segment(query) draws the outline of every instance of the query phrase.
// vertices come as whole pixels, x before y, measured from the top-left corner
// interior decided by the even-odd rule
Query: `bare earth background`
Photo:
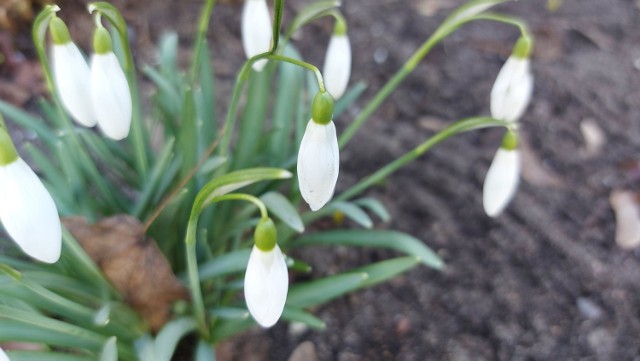
[[[537,40],[533,66],[536,82],[533,102],[522,120],[525,158],[524,180],[514,201],[502,216],[490,220],[481,209],[481,192],[484,176],[503,133],[499,130],[476,131],[448,141],[401,171],[372,192],[392,210],[393,222],[379,227],[402,230],[420,238],[441,255],[448,265],[444,273],[418,268],[386,284],[339,299],[314,311],[329,326],[325,332],[300,331],[281,324],[268,331],[255,329],[218,347],[219,360],[286,360],[298,349],[291,361],[312,360],[640,360],[640,250],[622,251],[614,242],[614,215],[608,201],[612,189],[640,190],[640,0],[566,0],[558,12],[549,12],[543,0],[522,0],[497,8],[529,20]],[[518,33],[504,24],[476,23],[464,27],[436,48],[375,115],[341,155],[341,173],[337,192],[407,151],[453,120],[487,113],[490,88]],[[345,0],[343,8],[348,20],[354,58],[352,84],[363,80],[370,86],[355,108],[336,121],[340,131],[428,36],[460,0]],[[183,47],[189,47],[200,5],[198,1],[123,1],[115,1],[132,25],[138,64],[153,62],[153,44],[164,30],[178,29]],[[209,36],[218,75],[217,89],[222,112],[242,57],[239,30],[241,1],[226,1],[216,7]],[[329,274],[392,256],[391,252],[316,248],[297,255],[312,264],[317,275]],[[0,95],[29,103],[40,89],[35,65],[17,58],[3,67],[3,81],[19,85],[12,93],[0,86]],[[297,43],[305,58],[321,66],[332,24],[327,19],[304,29]],[[62,16],[71,26],[72,34],[90,33],[91,20],[78,0],[61,1]],[[26,31],[12,38],[2,35],[3,53],[23,54],[34,59]],[[584,121],[602,130],[605,142],[601,148],[592,149],[579,128]],[[309,1],[289,0],[285,6],[285,24]]]

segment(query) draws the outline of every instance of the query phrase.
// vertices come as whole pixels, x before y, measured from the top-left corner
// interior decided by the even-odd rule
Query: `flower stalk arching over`
[[[342,97],[347,88],[351,72],[352,58],[351,47],[346,30],[346,26],[343,20],[337,22],[328,46],[323,69],[323,74],[327,91],[336,99]]]
[[[77,46],[72,42],[67,28],[64,22],[58,17],[52,17],[49,28],[52,40],[51,54],[53,79],[61,101],[64,107],[76,122],[87,127],[92,127],[96,125],[97,121],[93,109],[89,90],[90,86],[90,71],[89,66]]]
[[[48,263],[54,263],[59,259],[61,252],[61,225],[56,206],[50,194],[35,173],[17,153],[8,134],[4,129],[0,128],[0,200],[0,221],[8,234],[18,245],[28,255],[40,261]]]
[[[312,118],[308,123],[300,145],[297,163],[297,171],[300,191],[303,198],[309,205],[312,211],[319,210],[332,198],[339,174],[339,149],[335,125],[331,118],[333,114],[333,100],[328,92],[321,92],[314,99]]]
[[[126,138],[130,131],[132,115],[132,104],[131,93],[127,79],[117,57],[113,52],[109,33],[104,27],[98,26],[94,35],[94,53],[91,59],[91,70],[90,89],[92,104],[99,127],[106,136],[115,140],[120,140]]]
[[[245,0],[242,16],[242,22],[241,26],[242,32],[242,44],[247,58],[269,51],[272,39],[272,26],[269,11],[266,0]],[[261,72],[268,61],[263,59],[255,62],[251,67],[256,71]]]

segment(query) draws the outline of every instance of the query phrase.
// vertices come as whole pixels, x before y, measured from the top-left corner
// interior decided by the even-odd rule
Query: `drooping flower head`
[[[71,40],[67,26],[60,18],[55,16],[50,21],[49,28],[52,40],[51,54],[53,78],[60,99],[64,107],[78,123],[84,126],[89,127],[95,126],[97,121],[94,114],[89,89],[90,85],[90,72],[88,64],[78,48]]]
[[[517,41],[512,54],[507,60],[500,71],[493,86],[491,93],[490,105],[492,117],[498,119],[513,122],[518,121],[526,109],[530,101],[533,89],[533,77],[530,68],[530,61],[529,59],[532,48],[532,42],[531,38],[527,36],[523,36]]]
[[[19,156],[6,130],[0,127],[0,221],[9,235],[25,253],[38,260],[48,263],[54,263],[59,259],[61,251],[61,226],[56,206],[51,196],[35,173]]]
[[[287,266],[283,255],[277,243],[276,227],[270,218],[263,218],[257,226],[254,235],[255,244],[251,252],[244,279],[244,292],[248,310],[257,323],[264,327],[271,327],[276,323],[282,314],[287,297],[289,280]]]
[[[328,46],[323,69],[323,74],[327,91],[332,95],[334,99],[339,99],[344,93],[347,87],[349,81],[351,70],[351,48],[347,32],[347,26],[342,18],[335,25],[333,34],[331,38]]]
[[[120,140],[127,137],[130,129],[132,113],[132,106],[131,93],[127,79],[117,57],[113,52],[111,40],[109,33],[104,27],[98,26],[95,31],[93,40],[94,52],[91,61],[91,86],[90,90],[93,109],[100,129],[107,136],[115,140]]]
[[[326,92],[320,92],[314,99],[312,114],[312,118],[308,123],[300,145],[297,164],[297,172],[300,191],[304,200],[308,203],[312,211],[316,211],[325,205],[333,196],[339,172],[339,150],[335,126],[332,120],[334,103],[330,94]]]
[[[507,206],[515,194],[519,183],[521,164],[520,153],[517,147],[517,137],[514,132],[508,131],[504,138],[502,145],[498,150],[488,171],[484,182],[483,193],[483,206],[486,214],[492,217],[498,216]]]
[[[10,361],[10,360],[6,354],[1,348],[0,350],[0,361]]]
[[[266,0],[245,0],[242,16],[242,40],[245,53],[248,58],[269,51],[272,39],[272,28],[270,15]],[[265,59],[254,62],[253,67],[254,70],[259,72],[263,69],[267,62]]]

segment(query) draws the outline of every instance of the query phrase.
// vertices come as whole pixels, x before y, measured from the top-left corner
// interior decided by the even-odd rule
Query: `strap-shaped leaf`
[[[390,214],[384,204],[378,200],[374,198],[369,197],[367,198],[361,198],[352,202],[364,208],[368,209],[374,213],[384,222],[388,222],[391,218]]]
[[[118,353],[117,340],[115,336],[111,336],[105,343],[100,356],[99,361],[118,361]]]
[[[369,228],[373,227],[373,222],[369,216],[359,207],[353,203],[340,201],[336,201],[331,203],[331,209],[338,211],[342,213],[347,217],[360,225],[365,228]]]
[[[415,257],[410,256],[408,257],[401,257],[379,262],[353,270],[353,272],[358,272],[365,273],[369,276],[362,285],[362,287],[369,287],[388,280],[398,275],[407,271],[420,263],[419,259]]]
[[[200,266],[198,271],[201,281],[237,272],[245,271],[247,265],[250,253],[250,249],[243,249],[237,251],[231,252],[215,258]]]
[[[304,283],[299,283],[290,288],[288,295],[286,305],[295,308],[306,308],[327,302],[356,289],[362,286],[368,277],[367,273],[346,273]]]
[[[300,233],[304,232],[304,224],[295,208],[285,196],[278,192],[275,191],[264,194],[260,198],[271,212],[284,223],[294,230]]]
[[[306,235],[291,243],[294,246],[323,245],[340,245],[366,247],[375,247],[386,248],[396,250],[418,258],[420,262],[429,267],[436,269],[443,269],[444,263],[437,254],[415,237],[407,234],[395,231],[371,230],[338,230],[336,231],[322,232]]]
[[[312,314],[308,312],[301,309],[290,307],[285,307],[281,318],[290,322],[300,322],[314,329],[322,330],[326,329],[326,323]]]
[[[175,351],[175,349],[179,341],[187,334],[196,329],[196,323],[194,319],[190,317],[182,317],[170,322],[164,326],[156,338],[154,348],[157,361],[170,361]]]

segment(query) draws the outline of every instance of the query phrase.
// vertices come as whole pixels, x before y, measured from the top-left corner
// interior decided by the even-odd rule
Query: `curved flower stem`
[[[206,34],[209,27],[209,23],[213,9],[215,5],[216,0],[206,0],[206,1],[201,12],[199,23],[197,36],[195,44],[195,49],[193,54],[192,63],[190,71],[190,79],[192,86],[195,82],[200,64],[201,55],[203,47],[203,43],[206,42]]]
[[[520,30],[522,36],[529,36],[530,32],[526,23],[522,19],[512,16],[503,14],[486,12],[475,16],[472,20],[486,20],[498,22],[515,26]]]
[[[268,217],[267,209],[263,202],[258,198],[251,195],[239,193],[230,193],[213,198],[204,205],[198,202],[194,202],[187,226],[185,241],[189,286],[191,293],[191,298],[193,303],[194,313],[201,336],[206,340],[211,336],[206,321],[206,316],[201,286],[198,271],[196,248],[197,225],[199,216],[206,206],[218,202],[232,200],[242,200],[250,202],[254,204],[259,208],[262,218]]]
[[[341,135],[339,139],[339,146],[342,149],[361,127],[378,108],[382,103],[397,87],[417,66],[420,62],[431,50],[437,44],[460,27],[482,15],[482,13],[492,6],[505,2],[505,0],[478,0],[471,2],[460,8],[449,16],[442,24],[405,63],[398,71],[373,98]]]
[[[270,53],[275,53],[278,48],[280,32],[280,30],[282,19],[284,0],[275,0],[274,7],[274,12],[273,31],[272,42],[271,46]]]
[[[509,122],[498,120],[488,117],[474,117],[461,120],[454,123],[431,137],[413,149],[402,156],[391,162],[374,173],[364,178],[359,182],[345,191],[335,198],[336,201],[344,201],[357,195],[387,177],[394,172],[425,153],[434,146],[455,135],[471,130],[488,127],[502,126],[508,129],[513,125]]]

